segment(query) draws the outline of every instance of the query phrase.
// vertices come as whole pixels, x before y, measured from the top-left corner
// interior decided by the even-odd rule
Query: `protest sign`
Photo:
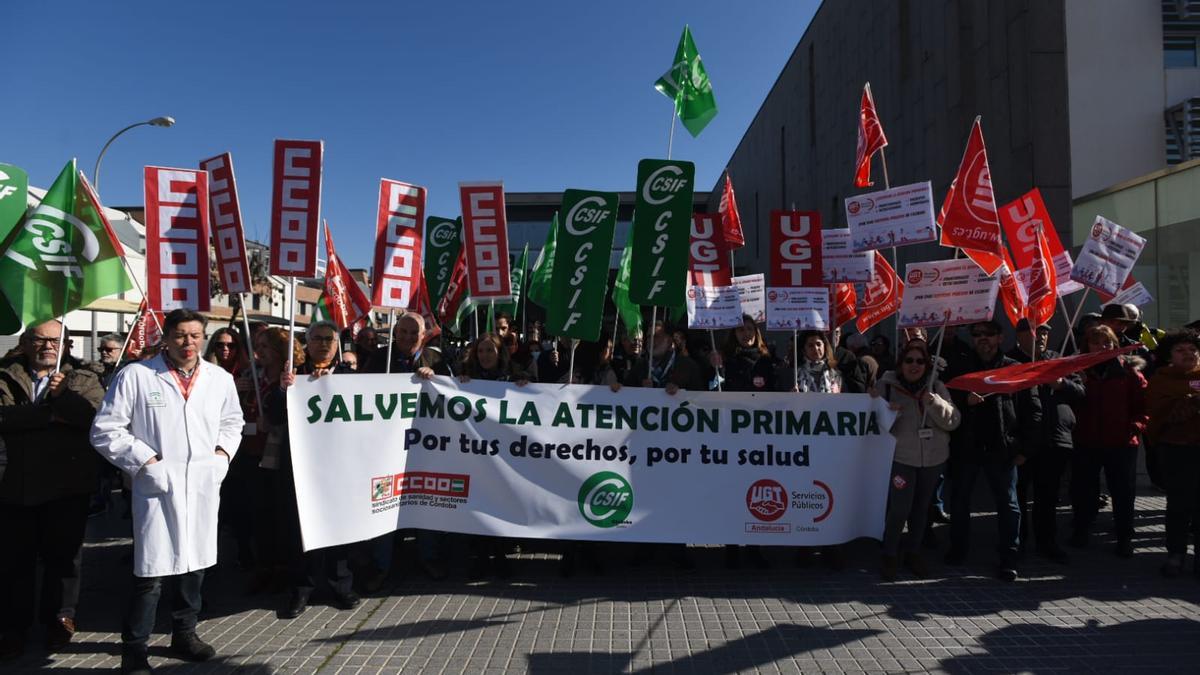
[[[631,255],[630,299],[638,305],[677,307],[683,305],[686,285],[694,185],[694,163],[666,160],[643,159],[638,163],[637,188],[630,239]]]
[[[1116,304],[1130,304],[1140,307],[1147,305],[1155,301],[1146,287],[1140,282],[1135,282],[1125,286],[1114,296],[1102,303],[1103,305]]]
[[[569,189],[564,192],[560,213],[565,214],[556,237],[546,328],[551,335],[571,337],[591,341],[598,340],[603,317],[608,276],[619,198],[617,193]]]
[[[211,229],[218,273],[222,292],[229,295],[251,292],[251,284],[248,255],[246,251],[243,225],[232,162],[231,153],[224,154],[201,161],[200,168],[208,174]]]
[[[991,277],[969,258],[908,264],[906,272],[906,287],[898,318],[900,328],[969,324],[992,319],[998,293],[999,276]]]
[[[822,283],[829,284],[848,282],[870,282],[873,273],[875,252],[873,250],[855,251],[851,245],[851,234],[848,228],[822,230]]]
[[[323,157],[323,141],[289,140],[276,140],[274,146],[274,165],[272,187],[270,274],[278,276],[310,278],[317,275],[317,264]]]
[[[771,287],[816,287],[822,285],[822,234],[820,213],[813,211],[777,211],[771,211],[771,268],[769,279]]]
[[[461,219],[451,219],[429,216],[426,221],[423,260],[423,273],[432,306],[437,308],[448,287],[461,244],[462,224]]]
[[[732,285],[732,271],[729,265],[729,248],[719,227],[717,216],[710,214],[693,214],[689,253],[689,281],[691,285],[717,287]]]
[[[847,221],[852,237],[852,250],[857,251],[875,250],[938,240],[934,218],[931,184],[926,181],[846,198],[845,203]]]
[[[486,182],[482,183],[460,183],[460,194],[464,231],[464,245],[469,293],[474,302],[507,301],[511,299],[511,279],[510,275],[504,190],[501,182]]]
[[[828,288],[823,286],[814,288],[768,287],[766,291],[766,310],[767,316],[766,329],[771,330],[818,330],[825,331],[830,329],[830,298]]]
[[[856,327],[860,333],[864,333],[870,328],[897,311],[901,304],[905,292],[904,284],[883,255],[875,255],[872,279],[864,286],[863,301],[859,306]]]
[[[1039,188],[1035,188],[1023,196],[1000,208],[999,217],[1011,249],[1017,277],[1025,287],[1029,289],[1031,269],[1038,247],[1036,232],[1040,229],[1045,237],[1053,260],[1057,282],[1057,294],[1062,297],[1083,289],[1082,285],[1070,279],[1073,261],[1069,252],[1065,250],[1042,199]]]
[[[734,277],[732,281],[734,286],[738,291],[742,314],[751,316],[756,323],[764,323],[766,319],[765,302],[765,279],[763,274],[754,274]]]
[[[375,305],[396,309],[416,309],[420,299],[422,279],[423,228],[425,216],[426,200],[426,188],[384,178],[380,182],[376,219],[375,246],[372,285],[372,301]]]
[[[1145,246],[1146,240],[1123,227],[1098,215],[1083,245],[1079,257],[1071,272],[1071,279],[1102,293],[1115,296],[1121,289]]]
[[[148,166],[144,170],[144,183],[146,239],[147,299],[150,310],[166,312],[179,308],[208,312],[211,306],[210,285],[209,211],[208,176],[206,171]]]
[[[731,286],[711,286],[693,285],[688,287],[686,295],[686,306],[689,328],[716,329],[735,327],[742,324],[742,309],[737,287]]]
[[[365,540],[405,527],[503,537],[707,544],[827,545],[881,535],[895,438],[888,432],[895,417],[883,399],[860,394],[819,394],[686,392],[673,397],[658,389],[624,388],[618,393],[591,385],[513,384],[475,380],[465,384],[440,376],[426,382],[409,375],[336,375],[304,379],[289,389],[287,410],[299,517],[306,551]]]

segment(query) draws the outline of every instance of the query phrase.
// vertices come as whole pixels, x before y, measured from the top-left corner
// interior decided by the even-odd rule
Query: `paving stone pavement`
[[[315,605],[293,622],[275,618],[284,595],[241,596],[247,578],[229,561],[209,572],[201,635],[218,649],[216,661],[188,665],[166,656],[167,634],[154,636],[150,660],[161,673],[529,673],[940,672],[963,673],[1200,672],[1200,581],[1190,575],[1173,580],[1160,578],[1165,498],[1146,489],[1138,500],[1137,555],[1130,561],[1113,556],[1108,510],[1100,515],[1097,535],[1088,551],[1074,551],[1070,567],[1060,567],[1030,556],[1024,563],[1020,582],[1007,584],[991,579],[992,518],[976,516],[971,562],[964,568],[942,568],[939,553],[929,551],[936,577],[883,583],[877,575],[878,545],[865,540],[848,545],[847,569],[795,568],[790,549],[765,549],[772,569],[725,570],[721,549],[693,549],[697,570],[677,573],[666,554],[639,568],[629,565],[632,547],[602,547],[607,564],[603,576],[583,571],[562,579],[553,544],[521,541],[522,553],[512,556],[512,578],[465,582],[461,564],[447,581],[433,582],[415,572],[398,580],[389,592],[365,599],[353,612]],[[129,584],[130,541],[118,534],[128,526],[113,512],[90,523],[78,634],[68,652],[47,658],[36,634],[25,658],[4,665],[7,672],[110,671],[119,665],[119,621]],[[159,631],[169,627],[168,616],[160,616]],[[1064,530],[1068,514],[1063,508],[1059,517]]]

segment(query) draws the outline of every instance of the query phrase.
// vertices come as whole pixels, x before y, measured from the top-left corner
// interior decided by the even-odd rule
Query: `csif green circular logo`
[[[610,528],[624,523],[632,511],[633,503],[633,490],[626,478],[614,472],[604,471],[592,475],[582,484],[578,496],[578,503],[581,514],[592,525],[602,528]]]

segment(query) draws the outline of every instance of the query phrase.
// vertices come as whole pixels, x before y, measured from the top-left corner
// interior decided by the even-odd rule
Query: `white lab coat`
[[[232,457],[240,444],[243,416],[232,377],[218,366],[200,360],[190,393],[186,401],[164,355],[124,367],[113,380],[93,424],[90,440],[99,453],[132,478],[132,506],[134,530],[134,575],[140,577],[160,577],[204,569],[217,563],[217,523],[220,485],[228,471],[229,462],[215,452],[218,446]],[[159,462],[146,466],[146,462],[157,455]]]

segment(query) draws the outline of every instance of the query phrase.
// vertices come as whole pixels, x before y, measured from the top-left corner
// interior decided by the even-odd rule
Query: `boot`
[[[206,661],[215,656],[215,649],[200,639],[194,630],[173,634],[169,648],[172,654],[187,661],[200,662]]]

